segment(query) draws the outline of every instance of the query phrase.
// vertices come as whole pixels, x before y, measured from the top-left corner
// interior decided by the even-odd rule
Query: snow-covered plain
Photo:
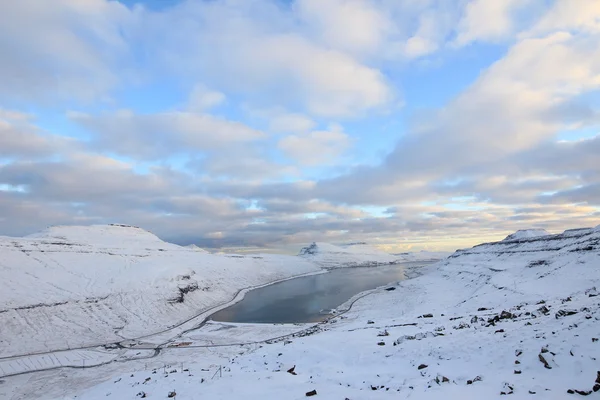
[[[60,370],[5,378],[0,390],[7,398],[57,398],[106,399],[166,398],[174,391],[177,399],[303,399],[314,390],[316,399],[441,399],[524,398],[567,399],[600,389],[600,226],[593,229],[570,230],[562,234],[514,238],[457,251],[450,257],[435,264],[410,270],[411,279],[402,281],[391,291],[389,285],[358,297],[339,308],[347,311],[327,322],[315,325],[263,325],[207,324],[202,329],[183,334],[153,358],[86,369],[69,370],[68,375]],[[147,352],[144,343],[134,343],[127,351]],[[217,345],[223,347],[194,347],[196,342],[203,346]]]

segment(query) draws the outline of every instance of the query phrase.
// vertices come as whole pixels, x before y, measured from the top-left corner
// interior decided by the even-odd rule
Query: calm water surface
[[[211,319],[216,321],[248,323],[277,323],[316,322],[326,318],[329,311],[339,306],[358,293],[404,279],[403,271],[407,264],[396,264],[388,266],[352,268],[342,268],[323,274],[297,278],[274,284],[248,292],[243,300],[212,315]]]

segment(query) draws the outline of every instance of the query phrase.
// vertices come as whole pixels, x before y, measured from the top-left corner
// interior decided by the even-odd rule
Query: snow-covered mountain
[[[503,241],[509,241],[516,240],[533,238],[543,236],[550,235],[550,233],[545,230],[541,229],[528,229],[526,230],[519,230],[514,233],[507,236]]]
[[[340,246],[326,243],[314,242],[312,244],[301,249],[298,255],[303,258],[318,264],[326,268],[330,268],[344,266],[348,267],[367,266],[371,266],[394,263],[398,260],[398,257],[382,251],[374,247],[362,242],[349,244]]]
[[[450,257],[435,264],[414,269],[412,279],[399,282],[392,290],[388,287],[359,298],[346,313],[343,307],[333,320],[293,335],[265,342],[260,348],[253,347],[245,354],[232,356],[219,379],[210,380],[216,371],[200,361],[188,366],[190,374],[170,373],[154,375],[149,371],[134,375],[124,374],[82,393],[77,397],[92,400],[134,395],[141,391],[149,396],[163,396],[176,391],[177,398],[192,399],[199,393],[212,399],[279,398],[304,398],[312,394],[318,399],[360,398],[369,399],[469,399],[492,398],[531,399],[570,399],[600,391],[600,346],[598,325],[600,320],[600,231],[600,227],[566,231],[562,234],[525,237],[518,235],[512,240],[484,244],[456,252]],[[318,245],[305,250],[305,256],[319,255]]]
[[[161,330],[178,323],[211,307],[228,301],[241,289],[300,274],[319,271],[319,266],[298,257],[275,255],[234,256],[212,254],[164,242],[151,233],[139,228],[120,225],[100,225],[96,226],[59,226],[22,238],[0,237],[0,352],[2,356],[32,352],[62,349],[119,341]]]

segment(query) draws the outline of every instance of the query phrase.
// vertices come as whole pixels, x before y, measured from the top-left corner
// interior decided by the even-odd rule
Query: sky
[[[0,0],[0,235],[23,236],[51,226],[120,223],[144,227],[167,241],[225,251],[295,252],[301,245],[315,241],[338,243],[365,241],[388,251],[451,250],[501,238],[517,229],[540,228],[553,232],[600,224],[600,1],[594,0],[285,0]]]

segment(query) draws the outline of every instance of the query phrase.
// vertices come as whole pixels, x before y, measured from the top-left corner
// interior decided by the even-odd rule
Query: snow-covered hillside
[[[230,356],[221,376],[211,380],[216,370],[201,361],[186,365],[190,373],[145,371],[120,376],[81,393],[77,398],[90,399],[133,398],[137,393],[160,398],[176,391],[177,399],[248,399],[271,398],[302,399],[312,394],[317,399],[473,399],[491,398],[530,399],[570,399],[600,390],[600,228],[575,230],[559,234],[515,239],[481,245],[455,252],[449,259],[412,271],[418,277],[400,282],[393,291],[389,286],[357,300],[349,311],[305,332],[246,349],[246,354]],[[191,361],[191,353],[179,353],[179,360]]]
[[[241,289],[301,274],[319,271],[319,266],[297,257],[270,255],[238,256],[216,255],[164,242],[152,234],[140,228],[118,225],[80,227],[57,227],[23,238],[0,237],[0,352],[2,356],[87,346],[120,341],[168,328],[209,308],[228,301]]]
[[[162,241],[155,235],[140,228],[123,225],[96,225],[92,226],[59,226],[22,238],[0,237],[0,353],[0,357],[100,345],[136,338],[171,328],[216,306],[229,302],[240,290],[303,274],[321,272],[323,266],[374,265],[394,261],[394,257],[366,246],[356,245],[340,251],[336,246],[320,244],[327,252],[320,252],[317,258],[267,254],[251,255],[211,254],[193,245],[184,247]]]
[[[326,268],[335,268],[343,266],[349,267],[366,266],[371,266],[394,263],[398,261],[398,257],[379,250],[365,243],[355,243],[339,246],[326,243],[315,242],[310,245],[301,249],[298,255],[303,258],[316,263]]]

